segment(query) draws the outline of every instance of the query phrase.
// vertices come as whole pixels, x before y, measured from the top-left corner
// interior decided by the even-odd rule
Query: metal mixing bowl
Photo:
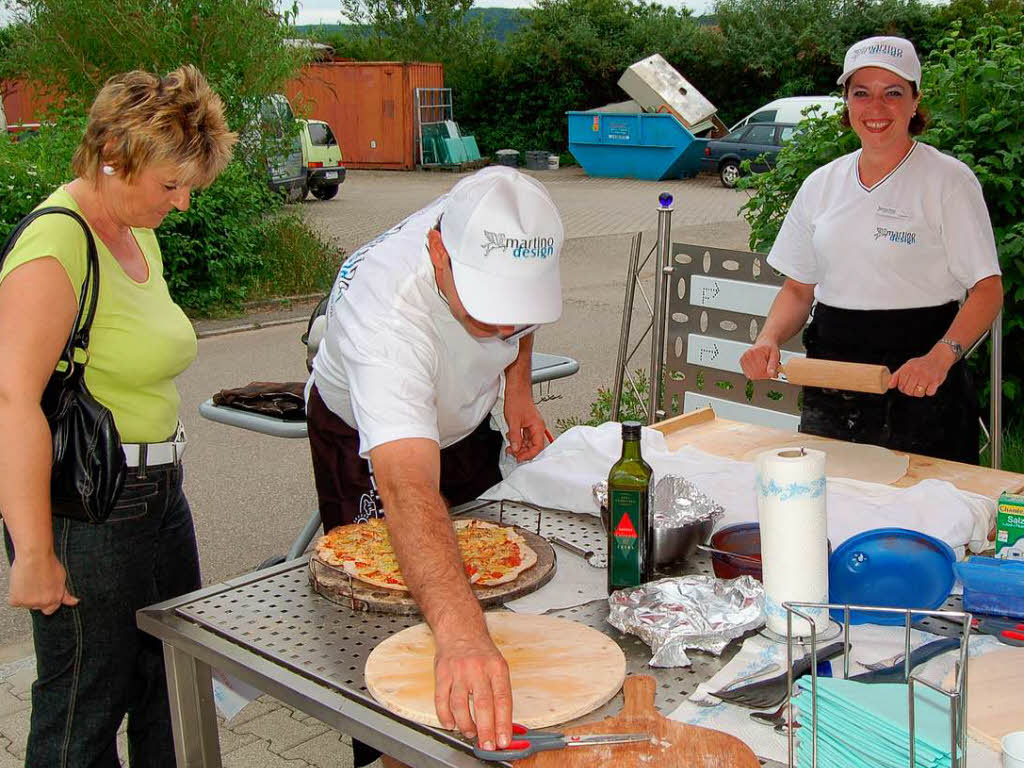
[[[690,523],[677,527],[655,527],[653,541],[653,552],[655,565],[659,567],[682,561],[693,555],[698,544],[705,543],[710,535],[715,521],[709,519]]]

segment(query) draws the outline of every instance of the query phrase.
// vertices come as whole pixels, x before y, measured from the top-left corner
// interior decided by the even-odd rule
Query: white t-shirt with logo
[[[799,189],[768,257],[768,264],[792,279],[815,286],[815,300],[838,308],[862,310],[920,308],[962,300],[966,291],[984,278],[1001,273],[992,229],[979,182],[966,165],[928,145],[916,142],[898,167],[869,189],[861,183],[857,168],[860,149],[814,171]]]
[[[467,436],[487,417],[498,397],[503,372],[518,356],[518,341],[508,342],[496,338],[476,339],[455,319],[437,287],[427,247],[427,232],[436,224],[444,206],[444,196],[353,253],[341,267],[328,303],[326,332],[313,363],[313,378],[324,403],[346,423],[359,431],[361,456],[366,457],[375,446],[403,438],[428,438],[445,448]]]

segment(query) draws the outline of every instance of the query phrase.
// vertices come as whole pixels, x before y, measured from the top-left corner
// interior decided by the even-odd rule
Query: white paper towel
[[[782,604],[787,601],[828,603],[828,571],[825,462],[827,454],[818,450],[788,447],[770,450],[758,455],[756,487],[766,603],[766,622],[769,629],[781,635],[787,634],[787,613]],[[823,631],[829,622],[826,609],[800,609],[813,617],[816,630]],[[793,633],[800,636],[810,635],[806,620],[793,616]]]

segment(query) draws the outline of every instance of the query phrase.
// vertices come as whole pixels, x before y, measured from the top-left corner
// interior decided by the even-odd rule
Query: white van
[[[843,107],[843,99],[835,96],[799,96],[776,99],[762,106],[731,127],[730,132],[742,127],[751,122],[769,122],[795,124],[801,121],[803,111],[813,106],[821,107],[819,114],[824,114],[841,111]]]

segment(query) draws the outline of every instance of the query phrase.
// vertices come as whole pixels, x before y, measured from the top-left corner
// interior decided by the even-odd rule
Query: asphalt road
[[[200,339],[197,362],[177,380],[182,397],[181,418],[190,438],[186,461],[186,488],[195,519],[205,583],[211,583],[249,571],[269,556],[285,553],[316,504],[307,441],[270,437],[206,421],[197,413],[198,405],[221,388],[240,386],[252,381],[292,381],[305,379],[305,351],[299,340],[312,305],[299,304],[286,310],[214,323],[198,322],[201,333],[255,321],[296,322]],[[656,182],[588,178],[575,168],[554,172],[533,174],[547,185],[562,212],[568,237],[562,258],[564,312],[561,321],[537,332],[536,351],[570,355],[580,362],[579,374],[551,385],[556,399],[542,403],[541,410],[553,431],[557,418],[586,417],[598,388],[611,386],[621,320],[627,256],[631,234],[644,231],[644,254],[655,242],[657,196],[663,189],[674,193],[673,240],[743,250],[749,230],[736,211],[745,199],[744,193],[722,188],[715,179]],[[337,198],[324,202],[311,199],[300,205],[304,215],[347,253],[447,190],[459,176],[442,173],[396,173],[351,171]],[[31,631],[27,611],[0,607],[0,663],[31,654]],[[646,321],[640,300],[632,327],[639,332]],[[6,595],[8,570],[5,564],[0,572],[0,589]],[[645,351],[635,367],[647,367]]]

